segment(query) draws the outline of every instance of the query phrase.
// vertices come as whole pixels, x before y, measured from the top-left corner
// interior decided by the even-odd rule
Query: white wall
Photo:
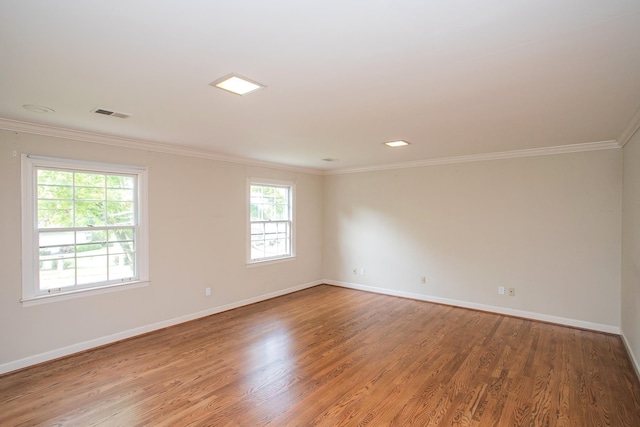
[[[622,312],[621,331],[628,349],[634,361],[637,372],[640,376],[640,132],[637,132],[633,138],[624,146],[623,215],[622,241],[623,245],[622,274]]]
[[[327,176],[324,185],[324,274],[330,283],[524,316],[618,333],[620,324],[621,203],[621,149],[432,166]],[[515,297],[497,295],[498,286],[515,287]],[[365,268],[365,275],[352,275],[352,268]],[[427,276],[427,284],[420,284],[421,275]]]
[[[322,180],[321,176],[103,145],[4,131],[0,131],[0,242],[0,373],[17,368],[182,320],[314,284],[321,278],[322,216]],[[150,272],[151,284],[147,287],[27,307],[20,304],[21,292],[20,153],[149,166]],[[295,260],[257,267],[246,268],[246,178],[252,176],[295,181],[297,200],[297,256]],[[213,295],[208,298],[204,296],[204,287],[212,287]]]
[[[640,173],[639,139],[625,146],[625,277],[621,296],[622,149],[324,176],[306,174],[0,130],[0,259],[0,373],[159,327],[318,283],[322,276],[332,283],[548,320],[613,332],[620,330],[622,297],[622,328],[634,353],[640,353],[638,268],[633,259],[638,258],[640,240],[627,236],[640,226],[635,218],[640,211]],[[20,153],[149,166],[151,283],[148,287],[29,307],[20,305]],[[253,268],[245,267],[246,178],[251,175],[297,182],[297,260]],[[497,286],[515,287],[515,297],[497,295]],[[353,276],[352,268],[365,268],[365,275]],[[210,298],[203,296],[207,286],[214,290]],[[427,276],[427,284],[420,284],[421,275]]]

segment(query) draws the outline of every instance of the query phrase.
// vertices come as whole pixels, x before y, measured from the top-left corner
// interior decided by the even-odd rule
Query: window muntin
[[[293,183],[274,183],[255,181],[250,181],[249,188],[249,263],[293,257]]]
[[[99,164],[52,159],[29,158],[24,156],[24,175],[23,200],[24,210],[23,241],[26,258],[23,270],[23,300],[53,294],[124,284],[146,280],[147,273],[146,252],[146,228],[143,187],[146,175],[146,170],[123,166]]]

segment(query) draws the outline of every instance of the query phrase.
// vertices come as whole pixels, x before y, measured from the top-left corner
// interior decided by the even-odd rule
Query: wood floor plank
[[[373,426],[595,426],[640,427],[640,385],[620,337],[458,308],[322,285],[299,292],[193,321],[0,377],[0,426]]]

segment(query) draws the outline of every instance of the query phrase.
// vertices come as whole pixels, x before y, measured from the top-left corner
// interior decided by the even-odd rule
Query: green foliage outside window
[[[40,237],[40,257],[39,264],[41,288],[75,285],[80,281],[107,281],[134,274],[135,263],[134,230],[136,225],[135,188],[136,178],[132,176],[50,169],[37,169],[37,221]],[[71,269],[74,273],[64,273]]]
[[[291,237],[292,206],[291,201],[291,187],[287,186],[251,184],[250,189],[250,257],[252,261],[290,256],[292,248]]]
[[[272,221],[289,220],[289,189],[285,187],[269,186],[251,185],[250,191],[251,195],[250,205],[252,221]]]

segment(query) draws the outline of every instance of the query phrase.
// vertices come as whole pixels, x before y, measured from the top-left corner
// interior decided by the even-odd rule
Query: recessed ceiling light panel
[[[259,83],[237,75],[233,74],[224,77],[213,82],[209,85],[240,95],[244,95],[266,87],[266,86]]]
[[[410,143],[406,141],[402,140],[397,140],[399,141],[395,141],[385,142],[384,145],[386,145],[390,147],[399,147],[409,145]]]

